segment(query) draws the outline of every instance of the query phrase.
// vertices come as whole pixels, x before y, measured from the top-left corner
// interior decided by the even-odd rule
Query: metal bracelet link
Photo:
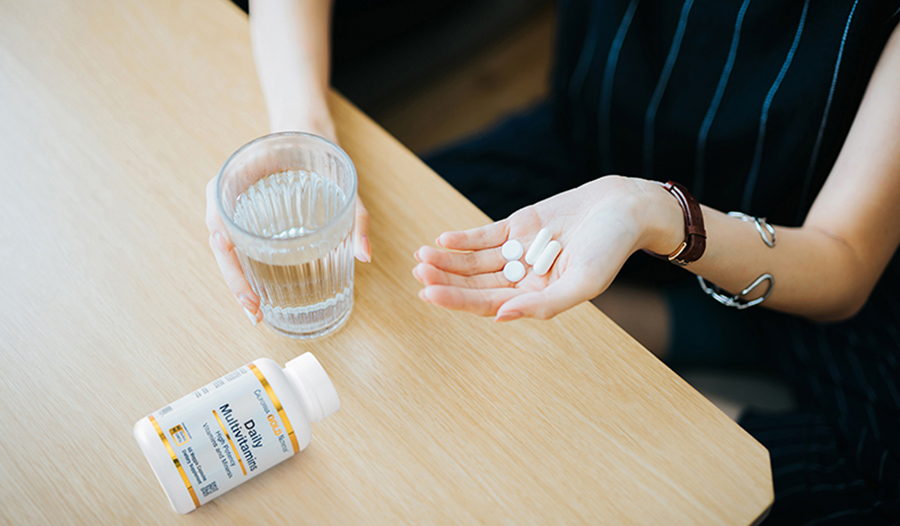
[[[741,212],[731,211],[727,215],[731,217],[734,217],[746,222],[753,222],[763,241],[769,248],[774,248],[776,241],[776,235],[774,227],[767,223],[765,218],[760,218],[748,215]]]
[[[721,304],[741,310],[758,305],[768,298],[774,288],[774,277],[770,274],[766,273],[759,277],[749,286],[736,295],[731,295],[714,284],[706,282],[701,276],[697,276],[698,281],[703,291]],[[751,292],[764,281],[769,281],[769,286],[765,293],[761,296],[753,300],[747,301],[741,299]]]
[[[701,276],[696,276],[701,288],[704,292],[723,305],[741,310],[758,305],[767,299],[774,289],[774,277],[770,274],[766,273],[757,278],[754,282],[738,294],[732,295],[714,284],[706,282]],[[733,211],[726,214],[746,222],[753,222],[763,242],[770,248],[774,248],[776,241],[775,229],[767,223],[765,218],[754,217],[740,212]],[[765,281],[768,281],[768,288],[762,296],[749,301],[742,299]]]

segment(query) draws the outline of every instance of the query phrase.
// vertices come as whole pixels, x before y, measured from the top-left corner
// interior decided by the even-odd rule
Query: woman
[[[768,524],[895,523],[900,519],[900,335],[900,262],[894,259],[900,232],[900,31],[895,29],[900,2],[841,0],[813,3],[808,0],[685,0],[675,3],[630,0],[562,1],[552,104],[516,118],[483,137],[436,155],[430,164],[492,217],[506,219],[477,229],[440,235],[436,244],[453,252],[422,246],[414,273],[425,286],[419,296],[431,304],[511,321],[523,317],[546,319],[595,296],[622,325],[670,363],[753,364],[785,375],[802,409],[786,415],[743,414],[738,422],[770,450],[776,496]],[[515,285],[502,277],[501,244],[513,238],[528,246],[540,228],[548,228],[563,249],[548,275],[528,275]],[[694,281],[638,290],[611,285],[632,254],[628,272],[637,278],[648,273],[641,249],[680,262],[731,307],[763,300],[759,307],[740,310],[720,305]],[[254,47],[273,124],[297,91],[273,97],[263,39],[255,38]],[[227,242],[216,255],[234,291],[253,297],[228,258]],[[293,63],[324,64],[308,41],[284,42],[308,51]],[[316,131],[315,122],[299,119],[288,126]],[[667,189],[654,181],[680,182],[684,190]],[[737,297],[723,291],[742,291],[759,280],[758,286]],[[327,74],[314,85],[324,91]],[[213,248],[218,230],[212,221]]]
[[[508,219],[477,229],[440,235],[438,245],[464,253],[421,247],[415,274],[425,286],[420,295],[426,302],[510,321],[524,316],[545,319],[596,296],[622,325],[670,363],[757,365],[785,375],[802,408],[788,415],[744,414],[739,423],[770,450],[776,496],[769,523],[896,523],[900,518],[900,331],[900,263],[894,256],[900,237],[900,31],[895,30],[899,3],[848,1],[823,3],[742,1],[656,4],[624,0],[563,3],[552,105],[518,118],[484,137],[436,156],[430,164],[493,217]],[[679,181],[703,203],[706,249],[684,268],[727,291],[741,291],[767,274],[773,276],[742,297],[719,296],[727,303],[740,306],[771,292],[757,309],[730,310],[705,295],[696,281],[664,287],[662,292],[608,289],[628,257],[641,249],[668,256],[686,242],[685,214],[675,197],[650,179]],[[539,228],[549,228],[564,247],[550,273],[511,284],[499,271],[505,262],[497,247],[510,238],[528,244]],[[722,213],[731,209],[770,220],[774,235],[760,223]]]

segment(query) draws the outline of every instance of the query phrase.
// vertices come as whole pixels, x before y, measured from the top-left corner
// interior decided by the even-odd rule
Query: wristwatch
[[[680,266],[685,266],[699,259],[704,253],[706,246],[706,236],[700,204],[683,185],[670,180],[665,183],[658,183],[676,198],[683,211],[685,224],[685,238],[677,249],[668,256],[652,253],[656,257],[665,258],[669,261]]]

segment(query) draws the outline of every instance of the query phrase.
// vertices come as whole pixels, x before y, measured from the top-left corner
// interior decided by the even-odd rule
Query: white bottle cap
[[[318,422],[336,412],[340,407],[340,401],[334,386],[326,372],[318,361],[311,353],[307,352],[289,361],[285,365],[286,375],[293,380],[297,388],[301,391],[303,400],[312,422]]]

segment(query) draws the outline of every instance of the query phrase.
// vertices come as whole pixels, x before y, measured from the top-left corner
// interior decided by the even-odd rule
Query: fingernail
[[[501,322],[512,321],[521,318],[523,315],[523,313],[516,311],[509,311],[502,314],[498,314],[494,321],[497,322]]]
[[[227,254],[230,250],[230,248],[227,239],[219,232],[215,232],[213,235],[214,241],[218,250],[223,254]]]
[[[237,297],[238,302],[242,307],[249,320],[250,319],[254,326],[258,324],[258,317],[259,305],[248,296],[244,294]]]
[[[442,236],[438,236],[435,240],[435,244],[439,246],[443,246],[442,245],[440,241],[440,237]]]
[[[371,257],[371,247],[369,237],[368,235],[361,235],[361,241],[363,248],[363,253],[366,262],[371,262],[372,258]]]
[[[425,291],[427,289],[421,289],[418,293],[419,298],[423,301],[428,302],[428,300]]]
[[[242,307],[245,314],[250,321],[255,327],[258,323],[258,320],[256,315],[252,314],[246,307]]]
[[[258,311],[259,307],[258,303],[249,296],[245,294],[240,294],[242,295],[237,296],[237,301],[244,307],[253,312]]]
[[[418,254],[418,250],[419,252],[418,248],[414,253],[413,256],[416,260],[421,262],[421,260]]]
[[[418,265],[414,267],[413,266],[412,272],[413,276],[417,279],[421,279],[420,278],[418,271]]]

